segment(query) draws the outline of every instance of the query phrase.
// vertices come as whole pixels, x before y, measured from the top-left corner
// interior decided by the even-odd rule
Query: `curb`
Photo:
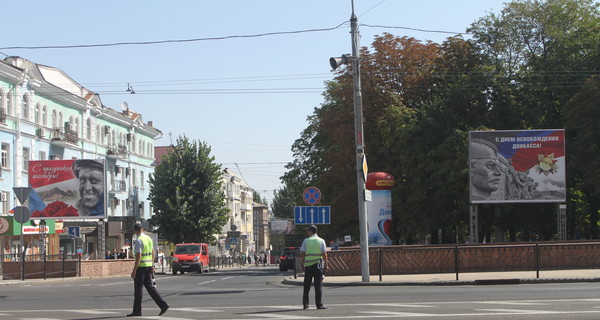
[[[435,281],[423,282],[409,281],[381,282],[377,281],[369,282],[323,282],[323,286],[330,287],[359,286],[453,286],[476,285],[505,285],[528,284],[564,283],[595,282],[600,282],[600,278],[548,278],[546,279],[496,279],[452,281]],[[303,286],[303,281],[287,277],[282,280],[282,284],[299,286]]]

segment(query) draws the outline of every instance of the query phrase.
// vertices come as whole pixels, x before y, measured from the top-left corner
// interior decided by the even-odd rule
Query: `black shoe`
[[[141,316],[143,315],[140,313],[131,313],[126,315],[128,316],[126,317]]]
[[[309,306],[308,305],[304,305],[303,308],[305,310],[309,309]]]
[[[169,308],[168,304],[167,306],[163,307],[158,315],[161,316],[165,313],[166,313],[166,312]]]
[[[320,310],[327,309],[329,308],[323,305],[320,306],[316,306],[318,307],[316,308]]]

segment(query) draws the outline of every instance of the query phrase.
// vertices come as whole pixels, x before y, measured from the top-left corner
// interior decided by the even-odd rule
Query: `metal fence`
[[[0,257],[0,274],[4,280],[9,280],[18,279],[22,280],[38,278],[59,278],[81,276],[81,256],[77,255],[69,255],[65,254],[51,255],[40,254],[34,255],[10,254],[2,254]]]
[[[429,246],[401,246],[370,248],[369,261],[371,275],[379,275],[380,279],[383,275],[404,274],[437,273],[456,273],[456,280],[460,273],[473,272],[530,271],[535,271],[539,278],[539,270],[556,270],[598,268],[600,264],[600,242],[590,241],[588,242],[543,243],[530,243],[479,245]],[[329,252],[329,262],[328,275],[359,275],[361,262],[360,250],[356,249]]]

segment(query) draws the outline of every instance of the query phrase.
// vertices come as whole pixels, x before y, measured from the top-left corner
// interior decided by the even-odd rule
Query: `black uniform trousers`
[[[303,287],[303,305],[308,307],[309,303],[309,294],[312,282],[314,278],[315,298],[316,306],[319,307],[323,305],[322,300],[322,291],[323,271],[320,263],[309,266],[305,266],[305,271]]]
[[[137,314],[141,314],[142,306],[143,287],[145,287],[147,291],[157,305],[162,309],[168,306],[168,305],[163,299],[158,292],[153,280],[153,276],[152,267],[138,267],[136,273],[134,281],[134,300],[133,313]]]

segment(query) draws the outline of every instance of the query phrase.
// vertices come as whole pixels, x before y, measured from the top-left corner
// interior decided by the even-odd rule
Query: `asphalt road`
[[[301,310],[301,287],[281,285],[282,277],[291,273],[282,273],[273,267],[255,267],[223,272],[212,272],[207,274],[157,275],[157,287],[172,308],[163,316],[158,318],[159,309],[145,293],[142,319],[414,319],[541,319],[545,320],[600,319],[600,284],[593,283],[466,286],[406,286],[324,287],[324,301],[329,310],[316,310],[313,304],[309,310]],[[127,278],[86,279],[28,285],[0,286],[0,319],[98,319],[120,319],[130,312],[133,299],[132,279]]]

